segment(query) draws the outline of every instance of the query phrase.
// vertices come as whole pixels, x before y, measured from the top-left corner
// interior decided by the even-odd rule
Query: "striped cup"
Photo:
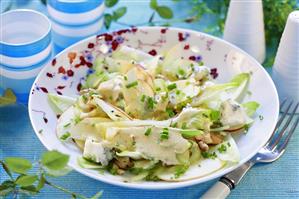
[[[105,7],[103,0],[47,0],[47,6],[48,12],[52,22],[52,33],[53,41],[55,45],[55,50],[59,52],[63,49],[77,42],[78,41],[95,34],[99,33],[102,27],[103,23],[103,14]]]
[[[51,58],[51,24],[48,18],[44,15],[33,10],[21,9],[6,12],[1,14],[0,37],[0,92],[2,92],[8,88],[12,89],[16,94],[18,102],[27,102],[32,83],[39,72],[43,67]]]

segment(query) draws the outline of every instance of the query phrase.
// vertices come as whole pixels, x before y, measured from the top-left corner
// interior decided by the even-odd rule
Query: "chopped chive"
[[[128,80],[127,76],[124,76],[124,79],[127,81]]]
[[[218,121],[219,120],[221,116],[220,111],[214,110],[213,109],[210,113],[210,119],[213,121]]]
[[[71,125],[71,123],[68,123],[63,126],[65,128]]]
[[[180,133],[185,137],[189,138],[194,137],[196,136],[204,134],[203,133],[203,131],[199,130],[182,130]]]
[[[166,108],[166,111],[169,117],[173,117],[175,115],[174,111],[170,108]]]
[[[217,155],[214,151],[213,153],[206,152],[202,152],[201,155],[205,158],[209,158],[214,159],[218,156]]]
[[[158,104],[157,103],[152,97],[147,97],[147,108],[152,110],[154,108],[154,104]]]
[[[227,151],[227,149],[226,145],[222,144],[221,143],[220,148],[219,146],[217,150],[221,153],[223,153]]]
[[[186,73],[183,69],[179,69],[178,72],[179,75],[184,76]]]
[[[126,85],[126,88],[130,88],[134,87],[138,85],[138,83],[139,82],[135,81],[133,82],[132,82]]]
[[[171,124],[171,127],[176,128],[177,126],[177,122],[173,123],[175,124]]]
[[[227,143],[228,147],[232,147],[231,146],[230,142]]]
[[[71,136],[70,132],[67,132],[61,136],[60,139],[61,140],[65,141],[66,140]]]
[[[176,95],[178,95],[182,92],[179,90],[178,90],[176,91]]]
[[[76,115],[78,116],[75,116],[74,120],[75,124],[77,124],[83,119],[79,117],[81,116]]]
[[[177,86],[174,82],[173,84],[168,85],[167,88],[169,91],[174,89],[178,87]]]
[[[161,91],[161,88],[159,87],[154,90],[158,91]]]
[[[169,138],[169,132],[168,128],[163,128],[163,130],[160,134],[160,140],[165,140]]]
[[[144,102],[146,97],[144,94],[141,96],[141,102]]]
[[[184,129],[188,128],[187,127],[187,123],[185,122],[184,121],[181,128]]]
[[[86,103],[88,99],[85,95],[82,95],[83,102]]]
[[[144,134],[145,136],[149,136],[151,133],[152,129],[150,128],[148,128],[145,132]]]

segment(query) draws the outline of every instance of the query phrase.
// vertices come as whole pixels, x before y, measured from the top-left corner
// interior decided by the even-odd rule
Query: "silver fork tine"
[[[272,134],[265,145],[265,147],[269,146],[270,142],[271,144],[272,139],[274,136],[276,131],[280,126],[285,118],[288,112],[292,105],[293,101],[291,101],[291,102],[288,106],[285,112],[284,113],[279,119],[274,129]],[[287,100],[286,98],[280,105],[280,109],[281,111],[284,105]]]
[[[297,119],[295,122],[289,132],[289,133],[286,138],[284,142],[279,148],[277,151],[279,152],[277,153],[282,153],[284,149],[285,149],[288,144],[288,143],[296,128],[299,122],[299,115]]]
[[[298,102],[292,112],[291,116],[288,119],[286,123],[283,127],[283,128],[280,132],[278,136],[275,140],[276,141],[267,148],[270,148],[271,150],[275,150],[277,147],[278,143],[281,139],[286,131],[286,130],[290,123],[296,113],[296,111],[299,105],[299,104]]]

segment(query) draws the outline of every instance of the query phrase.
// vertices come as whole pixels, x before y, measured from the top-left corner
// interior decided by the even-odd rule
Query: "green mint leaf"
[[[101,191],[95,194],[95,195],[90,198],[91,199],[98,199],[102,196],[103,192],[104,191]]]
[[[156,8],[156,10],[160,17],[165,19],[169,19],[173,18],[173,13],[171,9],[169,7],[165,6],[160,6]]]
[[[105,0],[105,6],[109,8],[112,7],[117,4],[118,0]]]
[[[31,185],[29,186],[24,186],[19,189],[20,192],[24,194],[32,196],[37,194],[38,192],[38,191],[35,186]]]
[[[7,180],[3,182],[0,186],[0,196],[7,196],[9,194],[14,191],[15,187],[15,185],[13,181]]]
[[[127,8],[125,7],[121,7],[119,8],[113,12],[113,20],[116,21],[120,18],[126,14],[127,10]]]
[[[38,178],[38,176],[34,175],[22,175],[18,177],[16,181],[16,185],[17,184],[21,186],[28,186],[33,184]]]
[[[0,96],[0,106],[15,104],[16,102],[16,97],[12,90],[10,89],[6,89],[3,96]]]
[[[67,167],[64,168],[56,170],[51,169],[47,168],[44,168],[46,175],[53,177],[58,177],[67,175],[68,173],[72,171],[71,168]]]
[[[9,169],[5,163],[1,161],[0,162],[0,163],[7,174],[12,178],[12,175]]]
[[[26,174],[26,172],[32,168],[32,165],[30,161],[26,159],[15,157],[8,157],[6,158],[5,159],[5,164],[7,165],[8,169],[12,171],[13,172],[21,174]]]
[[[39,179],[36,189],[37,189],[37,191],[41,190],[44,186],[46,181],[45,176],[42,174]]]
[[[113,19],[112,15],[108,14],[104,14],[104,24],[106,29],[109,29],[111,25],[111,23]]]
[[[51,151],[49,151],[44,153],[41,160],[42,164],[47,168],[51,170],[56,170],[63,169],[67,164],[69,160],[69,156],[61,153],[55,150]]]
[[[157,0],[151,0],[150,3],[150,8],[154,10],[156,10],[156,9],[158,6]]]

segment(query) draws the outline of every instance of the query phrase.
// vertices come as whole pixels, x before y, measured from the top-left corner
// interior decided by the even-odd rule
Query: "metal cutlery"
[[[275,161],[283,155],[285,151],[291,137],[295,131],[298,125],[299,121],[299,115],[296,115],[299,103],[294,104],[293,102],[289,102],[285,99],[280,106],[280,110],[283,110],[284,107],[287,107],[279,119],[273,132],[267,143],[264,146],[253,158],[238,168],[224,176],[220,178],[218,182],[209,189],[200,199],[221,199],[226,198],[233,189],[239,184],[241,180],[249,170],[253,166],[258,163],[271,163]]]

